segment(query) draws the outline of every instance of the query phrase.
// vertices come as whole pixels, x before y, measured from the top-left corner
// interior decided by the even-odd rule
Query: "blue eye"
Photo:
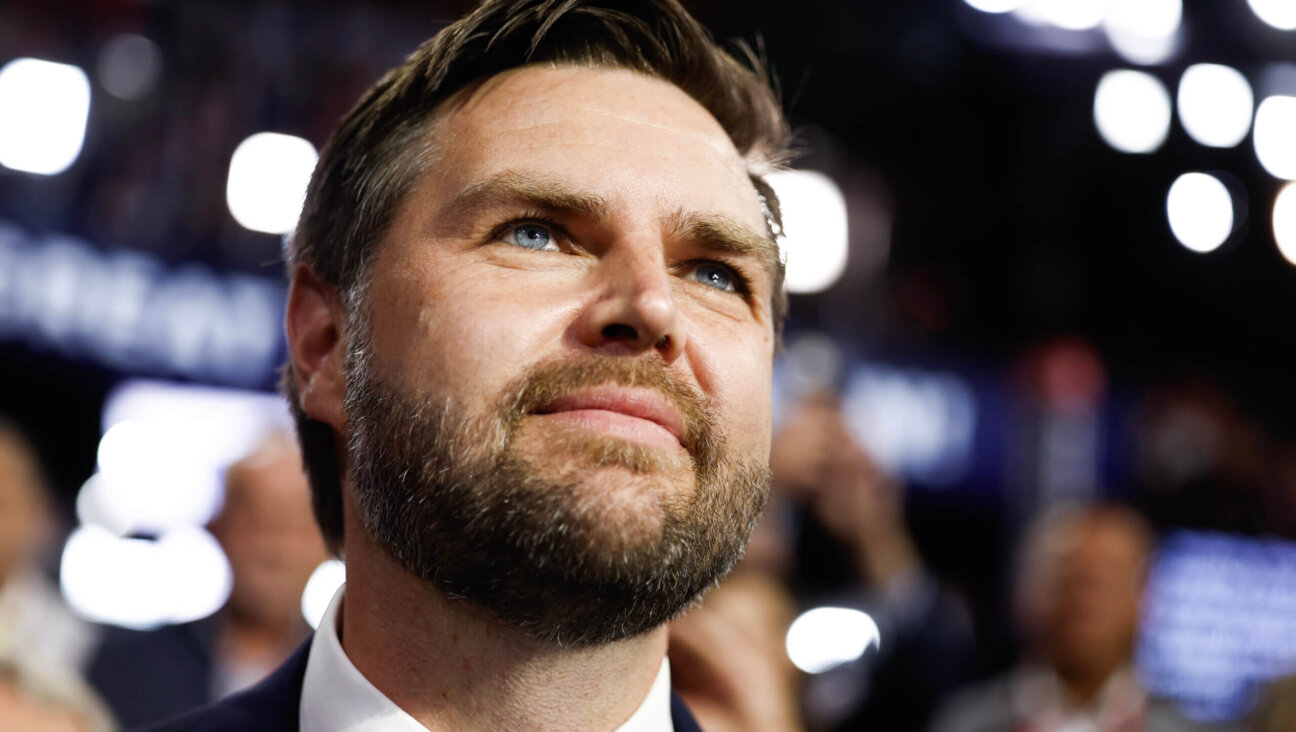
[[[720,290],[730,292],[738,291],[734,275],[725,267],[714,264],[703,263],[695,267],[689,274],[692,279]]]
[[[502,237],[503,241],[525,248],[544,251],[550,251],[558,249],[551,232],[543,226],[536,224],[521,224],[506,231]]]

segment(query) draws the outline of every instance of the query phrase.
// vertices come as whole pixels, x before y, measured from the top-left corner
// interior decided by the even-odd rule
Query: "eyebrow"
[[[506,171],[469,185],[443,206],[437,220],[469,219],[481,211],[497,206],[523,204],[557,214],[600,220],[610,218],[613,207],[607,199],[596,194],[574,191],[564,183],[513,171]],[[779,265],[778,247],[769,235],[758,233],[750,227],[724,215],[685,211],[681,209],[666,217],[666,235],[686,240],[716,251],[755,257],[773,272]]]
[[[608,217],[611,207],[607,200],[596,195],[572,191],[562,184],[512,171],[508,171],[471,184],[443,206],[442,213],[449,216],[437,218],[460,218],[467,217],[494,206],[522,204],[540,208],[553,213],[589,218],[602,219]]]
[[[772,273],[779,265],[778,245],[768,236],[757,232],[750,227],[723,215],[678,211],[671,218],[669,234],[694,242],[713,250],[743,256],[751,256],[761,261]]]

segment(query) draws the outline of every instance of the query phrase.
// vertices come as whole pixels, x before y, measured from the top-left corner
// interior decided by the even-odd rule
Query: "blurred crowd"
[[[253,452],[226,469],[222,509],[207,527],[223,549],[234,577],[227,601],[217,613],[195,622],[144,630],[93,624],[76,616],[63,602],[46,566],[49,562],[56,517],[33,450],[15,426],[0,427],[0,632],[0,730],[97,730],[137,727],[204,704],[256,683],[291,653],[310,631],[302,610],[302,594],[309,576],[328,556],[310,511],[309,493],[296,444],[287,435],[271,434]]]
[[[746,555],[732,575],[672,627],[670,655],[674,685],[709,731],[826,732],[840,730],[928,730],[932,732],[1253,730],[1261,732],[1296,729],[1296,679],[1278,678],[1254,695],[1243,718],[1209,723],[1189,719],[1173,701],[1150,692],[1136,659],[1149,571],[1165,531],[1188,527],[1235,535],[1294,539],[1296,456],[1217,385],[1196,377],[1164,382],[1139,398],[1130,429],[1133,485],[1043,500],[1038,492],[1030,509],[1002,525],[1014,535],[997,577],[967,578],[947,574],[927,559],[942,539],[911,530],[910,487],[881,468],[852,432],[841,401],[827,389],[800,394],[780,420],[771,454],[774,494]],[[61,527],[58,501],[44,477],[36,452],[16,424],[0,427],[0,729],[102,730],[135,726],[255,684],[311,632],[300,607],[310,572],[328,557],[312,518],[297,446],[289,436],[273,433],[225,472],[223,506],[208,527],[228,558],[235,579],[228,600],[218,613],[195,622],[140,631],[94,624],[78,617],[62,600],[53,572]],[[806,670],[793,663],[788,629],[805,610],[827,607],[849,609],[868,619],[872,635],[863,652]],[[828,646],[849,644],[845,631],[826,628]],[[961,553],[995,552],[989,545],[958,547]],[[950,522],[977,519],[952,507]]]

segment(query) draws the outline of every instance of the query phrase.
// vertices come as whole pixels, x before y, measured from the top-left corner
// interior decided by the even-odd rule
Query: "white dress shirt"
[[[345,590],[345,585],[336,592],[311,642],[300,702],[300,732],[426,732],[426,728],[377,689],[356,669],[340,644],[337,624]],[[668,662],[664,658],[661,668],[649,692],[637,710],[616,732],[674,732],[670,711],[670,674]]]

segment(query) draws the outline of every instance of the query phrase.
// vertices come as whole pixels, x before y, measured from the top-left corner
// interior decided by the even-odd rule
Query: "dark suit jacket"
[[[147,728],[141,732],[293,732],[299,728],[299,707],[310,644],[309,639],[281,666],[260,684],[208,706],[194,710]],[[701,732],[700,728],[678,696],[672,693],[671,702],[672,721],[676,732]]]
[[[139,631],[110,627],[103,629],[101,642],[85,672],[86,678],[109,706],[118,723],[128,729],[163,720],[212,702],[216,625],[212,618],[187,624],[164,626],[155,630]]]

